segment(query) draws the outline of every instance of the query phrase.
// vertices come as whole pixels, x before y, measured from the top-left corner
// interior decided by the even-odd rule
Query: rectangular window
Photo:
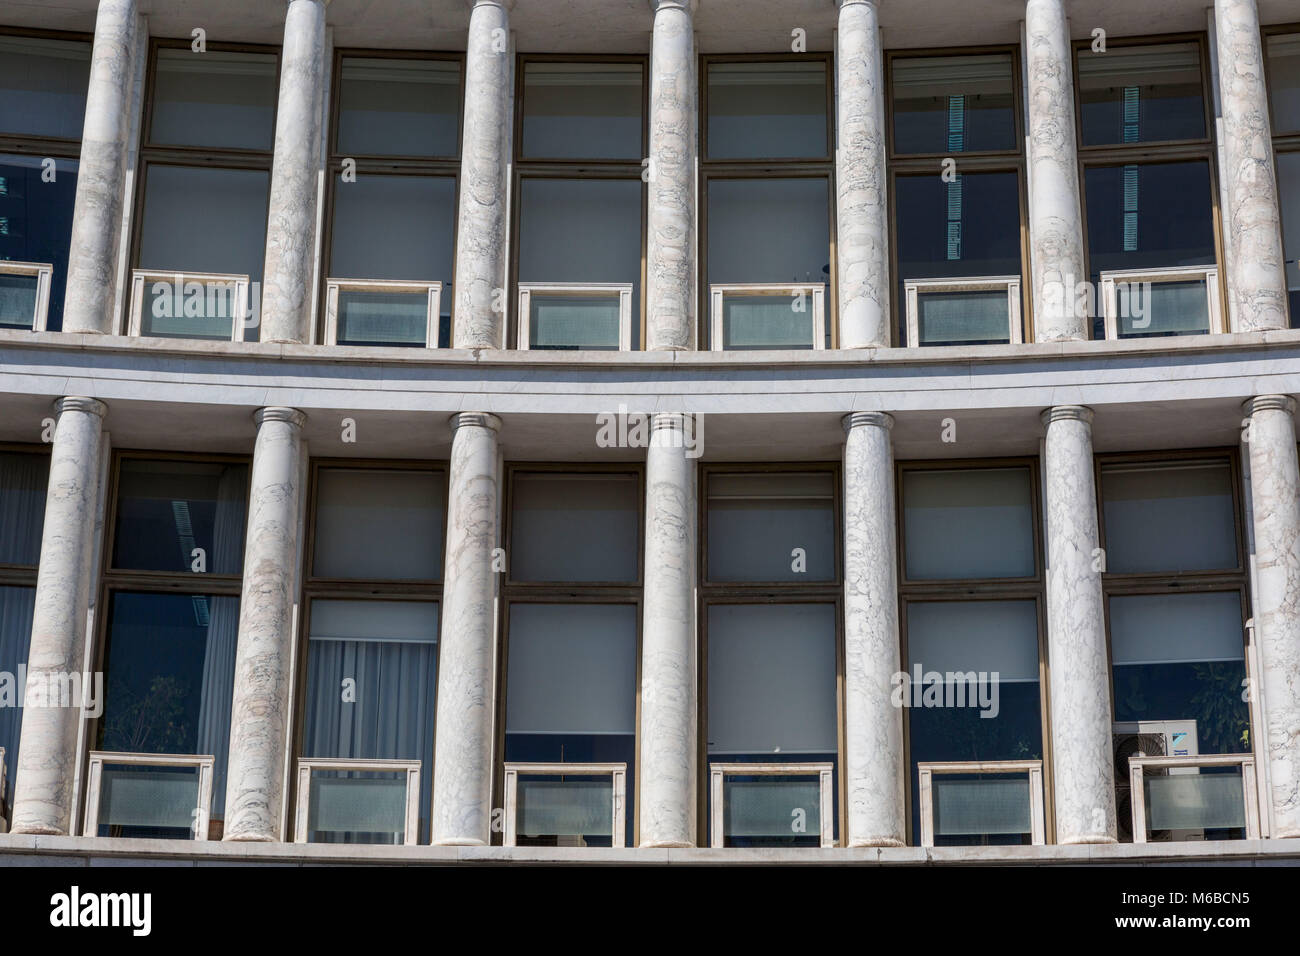
[[[828,67],[825,61],[788,60],[768,62],[736,62],[719,60],[707,63],[707,158],[713,160],[825,159],[831,156],[828,138]]]
[[[636,474],[605,473],[517,472],[511,477],[510,580],[516,582],[638,583],[640,562],[640,482]]]
[[[626,785],[627,765],[623,763],[531,763],[509,762],[505,764],[505,814],[502,843],[506,846],[529,845],[624,847],[626,838]]]
[[[821,847],[834,847],[834,763],[731,763],[711,762],[709,792],[712,811],[710,822],[710,847],[762,845],[786,839],[789,834],[815,834]]]
[[[644,66],[638,62],[613,62],[526,60],[523,65],[522,141],[521,152],[524,158],[543,160],[634,160],[639,163],[644,155]]]
[[[317,471],[312,572],[314,578],[346,580],[435,581],[441,580],[446,488],[445,475],[439,471],[325,467]]]
[[[1157,45],[1121,46],[1099,53],[1083,47],[1078,52],[1078,83],[1080,106],[1081,146],[1091,146],[1195,140],[1206,138],[1205,105],[1199,43],[1166,43]]]
[[[827,581],[837,580],[835,476],[831,472],[799,473],[777,473],[709,471],[706,481],[707,527],[707,581],[741,583]]]
[[[28,137],[77,141],[81,139],[90,74],[91,44],[80,40],[55,39],[22,35],[0,35],[0,133]]]
[[[1300,32],[1285,32],[1267,36],[1266,49],[1268,69],[1267,83],[1270,96],[1272,115],[1272,129],[1275,136],[1300,132]]]
[[[0,260],[0,328],[44,331],[47,321],[53,268],[52,264],[36,264]]]
[[[931,57],[898,57],[891,60],[890,87],[892,93],[893,149],[895,154],[930,154],[948,156],[958,153],[1002,152],[1018,150],[1017,89],[1012,53]]]
[[[1291,327],[1300,327],[1300,151],[1278,152],[1277,159],[1286,279]]]
[[[1033,845],[1045,844],[1045,816],[1042,760],[1009,760],[1005,761],[931,762],[917,764],[922,846],[935,846],[937,838],[943,845],[993,837],[1001,842],[1011,838],[1028,838]]]
[[[449,59],[403,58],[377,58],[342,55],[339,70],[339,101],[335,151],[346,156],[444,158],[456,157],[459,152],[460,98],[460,62]]]
[[[936,581],[1031,578],[1036,574],[1035,531],[1035,498],[1030,468],[907,469],[903,474],[900,493],[902,498],[905,579],[909,581]]]
[[[212,49],[199,54],[186,47],[165,47],[156,48],[148,143],[159,146],[206,147],[230,150],[270,151],[273,147],[279,59],[274,53],[254,53]]]
[[[1130,776],[1126,784],[1133,795],[1131,825],[1135,842],[1203,840],[1224,838],[1259,839],[1260,831],[1254,760],[1253,756],[1185,756],[1175,757],[1143,755],[1129,758]]]

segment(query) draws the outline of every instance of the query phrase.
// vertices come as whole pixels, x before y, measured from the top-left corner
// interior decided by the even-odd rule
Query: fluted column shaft
[[[687,455],[686,418],[679,414],[658,414],[653,417],[646,465],[645,542],[641,694],[640,786],[640,846],[645,847],[693,847],[696,837],[696,781],[697,699],[694,579],[696,537],[693,501],[692,461]]]
[[[900,846],[906,843],[906,809],[902,711],[891,701],[895,675],[900,671],[894,478],[891,438],[892,417],[882,412],[862,412],[845,416],[844,483],[845,517],[845,770],[849,846]]]
[[[126,184],[127,146],[132,126],[131,93],[135,74],[133,52],[137,46],[138,0],[100,0],[97,16],[70,243],[64,306],[63,331],[111,335],[115,326],[114,309],[123,206]]]
[[[1058,406],[1042,413],[1046,434],[1044,458],[1048,559],[1048,649],[1057,844],[1114,843],[1117,838],[1109,669],[1104,616],[1091,424],[1092,410],[1079,406]]]
[[[30,691],[65,685],[59,678],[83,672],[101,445],[105,404],[89,398],[69,397],[55,403],[57,421],[51,457],[28,662],[28,697],[23,710],[16,779],[12,832],[68,835],[74,818],[73,784],[77,763],[76,747],[82,700],[51,700],[47,694],[39,699]]]
[[[263,281],[261,341],[298,343],[310,341],[317,224],[317,181],[320,158],[322,100],[328,66],[325,53],[326,8],[330,0],[290,0],[286,17],[277,116]]]
[[[890,270],[888,254],[887,193],[882,53],[876,3],[871,0],[836,0],[839,6],[837,65],[838,109],[838,146],[836,154],[837,208],[837,275],[841,348],[887,347],[891,340],[890,315]]]
[[[495,589],[492,553],[498,542],[498,504],[499,500],[498,433],[502,422],[495,416],[482,413],[461,413],[452,417],[454,433],[450,463],[443,602],[441,617],[433,794],[432,842],[436,845],[487,845],[490,839],[494,701]]]
[[[1256,398],[1246,402],[1256,565],[1256,617],[1254,633],[1262,682],[1262,705],[1267,731],[1267,755],[1259,752],[1258,759],[1267,759],[1275,837],[1300,837],[1300,464],[1297,459],[1294,399],[1276,395]]]
[[[647,299],[646,346],[647,350],[689,350],[695,348],[696,280],[696,130],[698,105],[693,24],[694,0],[651,0],[654,16],[651,62],[648,234],[646,291]]]
[[[509,190],[509,136],[513,97],[508,15],[514,0],[473,0],[466,54],[465,96],[455,279],[454,347],[462,349],[499,349],[505,346],[505,312],[507,214]]]
[[[1227,195],[1226,226],[1229,231],[1227,269],[1228,290],[1237,331],[1245,332],[1287,328],[1287,293],[1278,198],[1259,18],[1255,0],[1214,0],[1225,165],[1222,174]]]
[[[294,608],[296,599],[304,414],[292,408],[268,407],[256,412],[257,431],[251,479],[230,734],[224,836],[227,841],[276,841],[280,836],[292,666]]]
[[[1032,285],[1035,309],[1035,337],[1037,341],[1087,340],[1090,335],[1090,318],[1078,304],[1085,300],[1076,295],[1076,285],[1087,277],[1083,239],[1074,94],[1072,82],[1072,50],[1064,0],[1027,0],[1025,19],[1028,90],[1029,165],[1032,188],[1030,198]]]

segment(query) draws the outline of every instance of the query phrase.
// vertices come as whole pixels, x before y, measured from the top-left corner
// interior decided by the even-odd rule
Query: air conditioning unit
[[[1131,794],[1128,758],[1132,756],[1199,756],[1196,720],[1167,720],[1158,721],[1116,722],[1113,727],[1118,826],[1121,841],[1132,842],[1132,798],[1142,799],[1141,794]],[[1202,830],[1152,831],[1148,842],[1171,842],[1204,840],[1204,835]],[[1200,773],[1197,767],[1148,770],[1148,775],[1157,776]]]

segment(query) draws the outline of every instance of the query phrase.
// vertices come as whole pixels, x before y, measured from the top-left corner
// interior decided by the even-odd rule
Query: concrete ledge
[[[0,866],[273,865],[457,865],[461,864],[626,865],[918,865],[941,866],[986,865],[1265,865],[1300,866],[1300,840],[1229,841],[1198,843],[934,848],[730,849],[603,849],[514,847],[348,846],[317,844],[194,842],[0,834]]]

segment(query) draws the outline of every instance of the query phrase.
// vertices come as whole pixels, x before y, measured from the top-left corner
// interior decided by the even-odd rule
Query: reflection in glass
[[[821,789],[819,775],[755,776],[728,774],[723,780],[723,833],[725,846],[788,846],[815,847],[821,845]]]
[[[91,43],[21,36],[0,36],[0,132],[26,136],[77,140],[81,139],[90,73]]]
[[[614,817],[611,776],[571,775],[560,776],[519,774],[516,799],[517,817],[516,846],[611,846]]]
[[[1078,56],[1078,80],[1083,147],[1199,139],[1205,137],[1205,117],[1199,44],[1192,43],[1113,47],[1102,54],[1083,49]]]
[[[20,262],[52,264],[53,268],[46,329],[52,331],[61,331],[71,232],[79,168],[77,159],[55,157],[57,177],[53,182],[43,182],[43,156],[0,155],[0,259]],[[8,316],[17,311],[25,311],[25,327],[30,328],[35,302],[30,308],[17,305],[7,306],[0,310],[0,326],[9,327]]]
[[[326,770],[311,771],[308,820],[308,842],[359,844],[383,844],[400,845],[405,842],[405,830],[408,776],[405,772],[396,773]]]
[[[1300,327],[1300,152],[1277,153],[1277,162],[1283,235],[1286,282],[1288,291],[1291,328]]]
[[[1300,33],[1271,35],[1267,39],[1268,86],[1272,109],[1272,128],[1275,135],[1300,131]]]
[[[828,156],[827,135],[827,79],[825,62],[715,62],[708,65],[707,88],[707,146],[709,159],[766,159],[821,158]]]
[[[524,71],[522,122],[522,154],[529,159],[587,159],[640,160],[643,155],[643,91],[642,66],[636,63],[543,62],[526,63]]]
[[[21,275],[0,273],[0,328],[29,330],[33,328],[39,288],[39,277],[35,275]]]
[[[806,296],[781,293],[770,295],[738,294],[724,294],[722,324],[722,348],[730,350],[783,349],[813,349],[812,334],[813,317]]]
[[[615,351],[619,349],[621,325],[619,297],[543,295],[533,293],[530,297],[530,337],[529,348],[533,350],[588,350]]]
[[[919,345],[928,346],[1008,343],[1010,339],[1009,298],[1003,289],[983,292],[922,293],[918,295],[917,309],[918,313]]]
[[[440,60],[343,57],[340,72],[337,152],[350,156],[457,157],[460,110],[460,66],[457,62]]]
[[[910,57],[892,61],[894,152],[901,154],[945,154],[1017,149],[1012,58],[1007,54],[940,57]]]
[[[935,845],[942,846],[1014,843],[1030,843],[1032,836],[1032,799],[1029,775],[1004,774],[936,774],[931,777],[931,792]]]
[[[199,806],[199,771],[197,767],[160,767],[104,763],[101,773],[97,836],[194,840],[195,811]]]
[[[349,290],[343,289],[338,292],[338,303],[336,343],[340,345],[369,346],[425,347],[428,335],[429,296],[424,293],[391,293]]]
[[[211,821],[216,824],[224,819],[225,784],[239,616],[239,598],[233,597],[163,593],[115,592],[110,598],[104,681],[106,689],[97,750],[129,753],[214,755]],[[187,811],[185,824],[188,828],[193,816]]]
[[[160,48],[156,54],[150,138],[151,144],[269,151],[273,148],[277,84],[277,58],[274,54],[210,51],[199,54],[188,49]]]

